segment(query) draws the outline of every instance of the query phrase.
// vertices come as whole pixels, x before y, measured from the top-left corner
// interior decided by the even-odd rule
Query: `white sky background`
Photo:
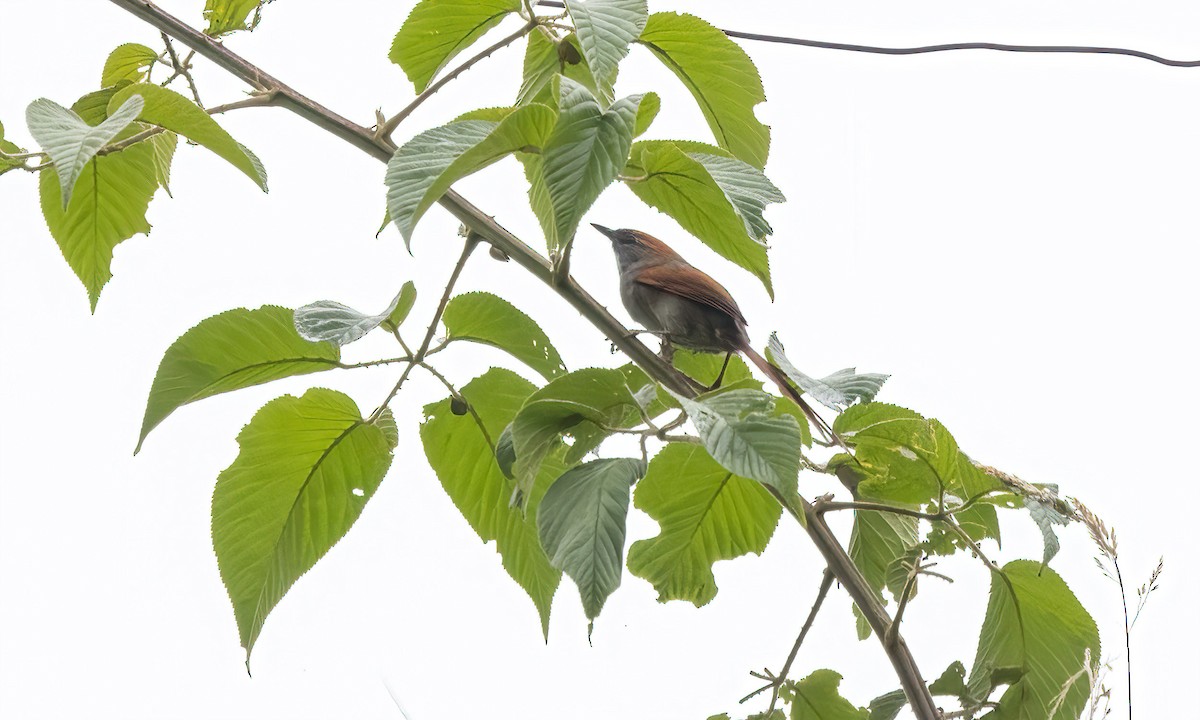
[[[346,391],[368,412],[392,385],[396,368],[305,376],[208,400],[176,412],[131,456],[151,380],[165,347],[199,320],[229,308],[335,299],[365,310],[382,309],[407,278],[421,292],[407,334],[419,335],[458,251],[455,221],[437,207],[421,222],[410,258],[394,229],[374,239],[383,206],[383,165],[280,109],[243,109],[220,122],[261,157],[271,175],[269,196],[207,150],[180,145],[172,174],[173,200],[160,194],[149,210],[154,233],[121,244],[95,316],[40,218],[34,177],[14,171],[0,180],[0,305],[9,320],[0,366],[0,713],[7,718],[401,718],[386,682],[411,718],[697,718],[738,709],[737,699],[757,686],[748,669],[780,666],[810,605],[822,566],[804,534],[784,521],[765,554],[717,565],[718,597],[705,608],[656,603],[653,588],[629,574],[598,620],[591,648],[575,587],[564,577],[544,645],[533,605],[458,514],[425,462],[416,433],[421,407],[445,392],[418,374],[397,400],[402,441],[388,477],[347,538],[294,587],[268,619],[247,678],[233,617],[209,543],[209,500],[216,475],[236,457],[235,434],[268,399],[318,384]],[[1177,717],[1193,711],[1200,565],[1195,548],[1196,339],[1200,72],[1118,57],[958,53],[896,58],[745,42],[763,74],[769,100],[758,115],[774,129],[769,174],[791,201],[772,208],[775,305],[749,274],[722,260],[621,188],[609,188],[585,219],[654,232],[722,282],[738,297],[757,343],[778,329],[797,365],[819,375],[848,365],[893,374],[880,398],[941,419],[972,456],[1082,498],[1119,531],[1122,566],[1132,590],[1166,554],[1166,573],[1134,636],[1134,687],[1139,717]],[[651,10],[688,9],[724,27],[849,42],[901,45],[962,41],[1123,45],[1175,57],[1200,57],[1200,6],[1186,1],[865,2],[651,2]],[[392,114],[411,99],[411,86],[385,54],[412,3],[283,1],[271,5],[258,32],[231,37],[227,45],[314,98],[366,125],[378,105]],[[107,2],[4,3],[0,59],[0,117],[11,140],[31,148],[23,108],[41,95],[67,105],[96,86],[106,53],[122,41],[159,45],[158,34]],[[959,582],[926,581],[905,618],[905,632],[927,677],[954,660],[972,661],[988,585],[983,565],[965,558],[940,565]],[[499,291],[541,323],[572,367],[618,363],[606,341],[547,289],[480,252],[458,287]],[[848,596],[835,589],[795,666],[794,678],[823,666],[844,673],[843,692],[859,704],[899,686],[875,640],[855,641]],[[468,109],[512,102],[523,50],[512,47],[453,83],[397,132],[399,141]],[[1116,588],[1095,570],[1085,529],[1073,525],[1054,564],[1100,623],[1106,659],[1124,654]],[[676,79],[640,49],[624,65],[618,93],[660,91],[664,108],[649,137],[710,139],[699,113]],[[517,163],[509,160],[459,184],[459,191],[533,245],[541,245]],[[609,246],[587,229],[580,234],[573,266],[583,284],[622,318]],[[1040,557],[1040,536],[1026,514],[1004,514],[1005,546],[993,558]],[[436,358],[460,384],[494,364],[514,365],[498,352],[465,346]],[[198,78],[209,105],[239,99],[242,87],[202,60]],[[392,351],[384,336],[350,347],[347,356],[365,360]],[[628,542],[657,534],[656,523],[634,512]],[[199,25],[201,1],[162,3]],[[801,478],[809,497],[833,488],[824,478]],[[1124,699],[1123,666],[1110,679]]]

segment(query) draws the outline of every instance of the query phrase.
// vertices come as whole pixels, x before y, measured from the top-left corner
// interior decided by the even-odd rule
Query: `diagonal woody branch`
[[[642,343],[571,277],[556,278],[549,261],[451,189],[438,202],[475,234],[505,254],[563,298],[658,383],[690,398],[697,394],[683,376]],[[227,48],[146,0],[110,0],[118,6],[179,41],[256,88],[268,104],[286,108],[386,164],[397,147],[387,139],[376,136],[375,132],[342,116],[303,95]],[[857,604],[881,643],[888,635],[893,622],[863,576],[822,517],[807,501],[800,499],[800,509],[777,492],[772,494],[803,526],[832,573]],[[939,714],[912,655],[903,638],[897,635],[894,643],[883,645],[918,720],[939,720]]]

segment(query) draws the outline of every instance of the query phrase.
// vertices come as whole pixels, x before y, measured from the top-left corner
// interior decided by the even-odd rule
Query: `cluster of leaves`
[[[976,466],[941,423],[896,406],[873,402],[887,376],[844,370],[819,379],[798,370],[775,337],[766,352],[799,391],[839,414],[832,427],[847,450],[821,466],[804,455],[813,443],[810,421],[793,400],[766,392],[739,358],[731,359],[721,388],[693,397],[667,391],[634,365],[568,371],[550,339],[530,317],[496,295],[468,291],[440,304],[421,346],[406,344],[402,332],[417,291],[409,282],[382,313],[365,313],[329,300],[298,308],[235,309],[204,320],[168,347],[152,386],[137,447],[172,412],[197,400],[290,376],[384,364],[405,365],[396,390],[416,367],[445,383],[450,397],[426,406],[419,432],[429,464],[476,535],[495,544],[504,568],[533,601],[544,633],[563,572],[575,581],[590,628],[627,570],[653,585],[660,601],[683,600],[701,607],[717,595],[713,563],[765,550],[785,509],[803,518],[799,479],[802,468],[835,476],[851,491],[855,518],[848,554],[879,599],[912,600],[924,557],[966,551],[982,555],[979,543],[1001,539],[997,509],[1027,507],[1047,537],[1043,563],[1016,560],[1001,568],[988,563],[992,593],[970,674],[957,662],[929,687],[972,711],[990,707],[993,718],[1047,716],[1076,717],[1089,692],[1076,670],[1100,652],[1095,625],[1062,580],[1045,566],[1057,546],[1052,527],[1066,518],[1050,492],[1022,493]],[[526,50],[520,90],[512,107],[476,109],[400,144],[385,170],[388,215],[409,245],[421,216],[458,180],[511,155],[524,165],[531,203],[552,258],[565,259],[582,218],[603,190],[617,182],[771,288],[764,210],[784,197],[764,174],[771,133],[753,114],[765,97],[757,70],[743,51],[719,30],[693,15],[648,12],[645,0],[568,0],[564,16],[539,17],[521,0],[421,0],[398,33],[390,55],[421,93],[462,53],[511,15],[525,21]],[[387,401],[367,416],[345,393],[317,387],[298,397],[284,395],[264,405],[239,435],[240,455],[218,478],[212,502],[212,540],[248,658],[268,615],[292,584],[349,531],[389,469],[399,432]],[[95,304],[106,281],[114,245],[148,228],[146,207],[159,188],[167,189],[178,134],[218,155],[266,190],[262,164],[193,100],[148,80],[159,53],[130,43],[114,49],[102,72],[102,87],[66,108],[45,99],[30,104],[27,125],[49,161],[40,171],[41,203],[51,233]],[[620,63],[637,45],[671,69],[698,103],[715,141],[641,139],[660,110],[659,96],[650,91],[618,98],[614,90]],[[863,709],[840,697],[836,672],[823,670],[781,688],[792,718],[893,718],[904,705],[903,692],[888,693]],[[542,379],[538,384],[509,369],[493,368],[458,388],[428,363],[430,357],[463,341],[500,347]],[[262,3],[209,1],[205,13],[211,35],[254,27]],[[341,348],[377,329],[394,334],[403,356],[344,363]],[[680,351],[674,366],[702,388],[722,372],[721,358]],[[630,505],[657,521],[660,534],[625,545]],[[601,445],[616,435],[640,440],[641,457],[601,457]],[[21,165],[0,126],[0,173]],[[871,630],[856,606],[860,638]],[[671,435],[689,422],[696,435]],[[444,341],[428,346],[440,323]]]

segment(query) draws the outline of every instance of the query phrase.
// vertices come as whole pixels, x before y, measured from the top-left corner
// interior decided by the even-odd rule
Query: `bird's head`
[[[656,258],[662,260],[673,259],[679,257],[671,248],[661,241],[646,233],[631,229],[619,229],[613,230],[593,223],[592,226],[611,241],[614,252],[622,266],[649,258]]]

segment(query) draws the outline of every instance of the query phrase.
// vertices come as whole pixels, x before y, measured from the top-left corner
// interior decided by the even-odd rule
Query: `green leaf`
[[[918,519],[893,513],[873,511],[856,511],[850,540],[849,555],[879,599],[886,603],[883,592],[886,587],[898,601],[902,592],[907,573],[897,574],[892,573],[893,568],[905,558],[918,541]],[[859,637],[864,640],[870,633],[870,627],[864,623],[859,623]],[[911,594],[915,595],[915,585]]]
[[[540,27],[529,35],[523,67],[523,81],[515,104],[520,105],[532,102],[542,103],[557,108],[558,96],[552,81],[556,75],[560,74],[586,87],[606,105],[613,101],[612,87],[617,75],[615,66],[611,75],[598,80],[593,74],[585,58],[577,35],[571,32],[561,40],[555,41],[546,29]]]
[[[1060,513],[1052,506],[1041,502],[1036,498],[1025,496],[1022,501],[1041,532],[1043,540],[1043,565],[1047,565],[1059,551],[1060,544],[1054,529],[1054,525],[1065,526],[1071,521],[1068,517]]]
[[[137,43],[127,43],[119,46],[111,52],[105,62],[102,73],[101,86],[106,88],[115,85],[120,81],[139,82],[146,76],[149,69],[157,59],[157,52],[151,48]]]
[[[869,720],[894,720],[907,704],[907,698],[903,690],[895,690],[875,698],[870,702],[868,710],[869,714]]]
[[[698,352],[677,348],[674,352],[672,360],[674,367],[706,387],[713,385],[719,375],[725,358],[719,354]],[[750,370],[740,355],[732,355],[729,360],[722,383],[723,387],[754,379]],[[761,382],[757,387],[761,390]]]
[[[1090,655],[1093,672],[1099,668],[1100,638],[1094,621],[1065,583],[1055,572],[1033,561],[1017,560],[1006,565],[1001,573],[993,573],[990,598],[983,624],[968,690],[972,698],[985,699],[998,682],[1010,683],[994,711],[987,716],[993,720],[1065,720],[1078,718],[1086,705],[1090,690],[1087,673],[1083,673],[1086,650]],[[1052,716],[1050,712],[1063,687],[1068,685],[1063,703]],[[1019,678],[1003,671],[1008,668],[1019,669]]]
[[[693,400],[680,395],[673,395],[687,413],[711,456],[727,469],[740,476],[751,478],[777,490],[789,498],[796,494],[801,440],[799,424],[794,416],[775,414],[775,397],[760,390],[738,389]]]
[[[631,486],[645,472],[641,460],[622,458],[595,460],[568,470],[549,487],[536,513],[540,540],[553,566],[566,572],[576,583],[589,624],[598,616],[606,600],[620,585]]]
[[[743,50],[720,30],[694,15],[671,13],[654,13],[649,18],[639,40],[681,80],[694,97],[719,145],[740,159],[760,169],[766,165],[770,142],[770,129],[755,118],[754,107],[765,100],[761,78],[753,63]]]
[[[626,186],[645,203],[670,216],[684,228],[719,254],[755,275],[773,296],[765,238],[750,234],[764,228],[769,229],[761,215],[761,207],[756,212],[750,212],[750,205],[734,204],[732,197],[740,198],[763,184],[773,187],[761,172],[746,163],[713,155],[686,152],[674,141],[640,141],[632,146]],[[737,164],[721,168],[725,173],[718,173],[726,186],[719,184],[708,166],[718,161]],[[782,195],[775,195],[778,199],[763,202],[782,201]]]
[[[660,534],[653,538],[634,542],[629,550],[628,567],[632,574],[650,582],[658,593],[658,601],[686,600],[699,607],[712,600],[718,591],[711,567],[716,561],[732,559],[748,553],[760,554],[766,549],[783,509],[758,482],[734,475],[713,460],[703,448],[688,444],[670,444],[652,459],[645,478],[638,483],[634,495],[634,505],[660,524]]]
[[[960,452],[952,435],[937,420],[927,420],[911,410],[881,403],[867,403],[850,407],[834,421],[834,431],[856,450],[857,463],[851,468],[863,478],[857,489],[864,496],[895,503],[917,505],[931,501],[943,491],[961,501],[1001,488],[1000,484],[974,467],[969,458]],[[998,527],[988,529],[988,535],[998,537]]]
[[[399,306],[404,295],[403,288],[383,312],[375,315],[368,315],[335,301],[320,301],[306,305],[294,311],[294,323],[297,333],[306,340],[314,342],[327,342],[337,346],[342,346],[356,341],[389,319]]]
[[[331,344],[310,342],[298,336],[293,323],[293,313],[290,309],[274,306],[264,306],[256,310],[235,309],[207,318],[185,333],[168,348],[160,364],[150,392],[136,453],[151,430],[179,407],[214,395],[260,384],[282,378],[330,369],[339,365],[340,350]]]
[[[395,37],[388,58],[400,66],[419,93],[425,90],[432,79],[450,60],[503,20],[506,15],[520,11],[522,0],[422,0],[413,9]]]
[[[239,30],[253,30],[257,25],[262,5],[271,0],[206,0],[203,16],[208,23],[205,33],[210,36],[215,37]],[[253,12],[255,17],[250,18]]]
[[[584,57],[594,75],[600,78],[615,78],[618,64],[628,54],[630,43],[639,37],[646,25],[648,12],[646,0],[567,0],[566,7],[575,26]],[[611,94],[611,82],[606,87]]]
[[[115,94],[109,103],[109,113],[118,105],[135,96],[140,96],[146,103],[141,115],[143,121],[171,130],[208,149],[229,162],[249,177],[265,192],[267,188],[266,174],[257,158],[228,134],[211,116],[189,99],[171,90],[151,84],[136,84],[125,87]]]
[[[661,106],[661,101],[657,93],[651,92],[646,92],[643,96],[639,104],[633,134],[635,138],[645,133],[659,113]]]
[[[606,426],[618,426],[632,409],[636,411],[637,405],[625,375],[619,370],[588,368],[559,376],[529,397],[513,421],[513,436],[516,459],[514,466],[517,488],[526,494],[538,476],[545,458],[559,443],[563,433],[585,422]]]
[[[218,478],[212,501],[212,536],[220,573],[233,604],[242,645],[246,649],[247,661],[269,613],[299,577],[309,570],[351,528],[383,478],[392,460],[394,422],[390,417],[381,425],[363,419],[355,403],[342,393],[320,388],[307,391],[302,397],[282,396],[263,406],[238,436],[240,450],[237,459]]]
[[[75,185],[70,204],[64,208],[61,197],[61,185],[54,166],[39,172],[40,205],[48,227],[69,265],[87,290],[91,308],[94,313],[101,289],[112,277],[110,266],[115,246],[138,233],[149,233],[151,228],[146,219],[148,205],[158,187],[159,161],[156,146],[149,143],[139,143],[120,152],[94,157],[84,168]]]
[[[557,351],[541,328],[530,318],[507,301],[493,294],[484,292],[473,292],[453,297],[445,308],[442,319],[450,339],[477,342],[497,347],[523,362],[549,380],[565,373],[566,369]]]
[[[0,123],[0,151],[10,155],[19,154],[25,152],[22,148],[5,139],[3,123]],[[21,161],[10,161],[0,157],[0,176],[11,170],[21,166]]]
[[[858,401],[865,403],[870,402],[890,375],[870,373],[858,374],[853,367],[840,370],[824,378],[818,379],[807,376],[796,368],[786,357],[783,346],[776,334],[772,333],[769,340],[768,357],[803,391],[825,406],[836,411],[841,411]]]
[[[512,485],[500,470],[495,458],[495,443],[535,387],[511,371],[494,368],[466,385],[460,390],[483,423],[477,424],[474,415],[456,415],[451,412],[449,398],[427,406],[420,433],[427,458],[446,492],[474,530],[485,543],[494,540],[505,570],[531,597],[540,616],[543,633],[547,633],[552,599],[561,579],[561,572],[551,565],[539,542],[535,518],[542,497],[552,481],[562,473],[563,465],[553,456],[546,462],[528,497],[527,514],[509,504]]]
[[[402,287],[389,316],[381,323],[384,328],[390,332],[396,331],[402,324],[407,317],[416,301],[417,293],[413,281],[407,281]]]
[[[869,720],[869,713],[867,709],[857,707],[840,695],[839,688],[842,676],[833,670],[823,669],[815,671],[800,681],[787,683],[780,697],[791,702],[791,720]]]
[[[501,159],[507,155],[526,148],[541,148],[555,123],[554,109],[538,104],[529,104],[510,110],[503,109],[504,119],[461,119],[421,133],[400,147],[389,161],[385,179],[387,187],[388,212],[408,244],[418,220],[455,182]]]
[[[964,698],[967,694],[967,689],[965,681],[966,669],[961,661],[955,661],[935,680],[929,684],[929,690],[932,695],[951,696],[958,698]]]
[[[553,234],[547,238],[550,248],[560,248],[573,236],[582,217],[607,186],[616,178],[628,159],[639,104],[642,96],[636,95],[620,99],[604,110],[586,87],[566,77],[560,77],[559,117],[542,150],[541,171],[554,219]]]
[[[108,118],[93,127],[76,113],[44,98],[31,102],[26,111],[27,123],[31,134],[54,163],[54,168],[60,184],[61,208],[68,207],[75,185],[84,169],[102,147],[111,141],[137,118],[144,108],[141,99],[133,99],[120,103]]]
[[[171,166],[178,143],[178,138],[175,132],[165,131],[152,136],[148,141],[154,151],[154,161],[156,181],[161,188],[170,196],[171,192],[169,187]]]

